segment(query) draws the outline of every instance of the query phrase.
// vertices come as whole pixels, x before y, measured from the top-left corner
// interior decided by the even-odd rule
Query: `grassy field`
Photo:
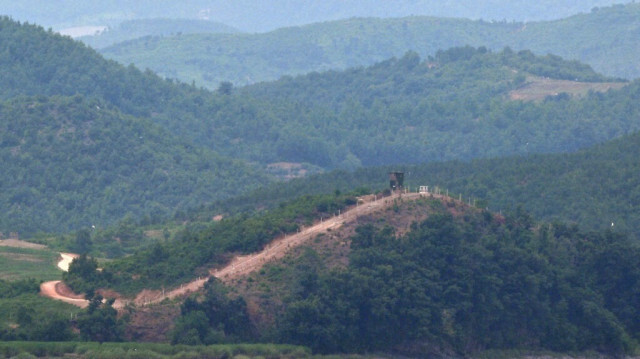
[[[23,248],[0,246],[0,279],[10,281],[31,278],[44,281],[59,279],[61,278],[61,272],[56,266],[59,257],[59,253],[46,248],[41,249]]]
[[[0,358],[9,358],[20,355],[20,358],[42,357],[53,358],[69,357],[78,358],[116,358],[120,359],[131,358],[147,358],[151,359],[176,358],[247,358],[270,358],[274,359],[299,358],[311,358],[311,353],[307,348],[287,345],[259,344],[217,345],[207,346],[191,346],[145,343],[76,343],[72,342],[54,343],[30,342],[0,342]]]

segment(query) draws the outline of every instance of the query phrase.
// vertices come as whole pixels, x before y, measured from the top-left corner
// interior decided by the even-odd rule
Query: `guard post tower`
[[[403,189],[404,172],[390,172],[389,175],[390,183],[390,187],[391,191],[402,191]]]

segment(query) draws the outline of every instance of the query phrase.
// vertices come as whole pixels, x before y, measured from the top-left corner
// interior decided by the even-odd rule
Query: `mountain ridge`
[[[314,71],[341,70],[358,66],[368,66],[391,57],[399,57],[407,51],[414,51],[424,58],[432,56],[439,50],[468,45],[476,47],[483,46],[496,51],[508,46],[516,50],[530,50],[539,55],[553,54],[587,63],[598,71],[608,75],[630,79],[640,77],[640,65],[632,55],[640,51],[636,35],[640,30],[640,4],[629,3],[595,10],[588,14],[574,15],[569,18],[547,22],[517,22],[472,20],[415,16],[395,19],[368,19],[356,18],[281,29],[261,34],[244,34],[235,36],[210,34],[146,39],[113,46],[102,50],[103,55],[126,64],[134,63],[143,68],[149,68],[164,76],[198,84],[214,89],[222,82],[229,81],[239,86],[263,81],[274,80],[286,75],[293,76]]]

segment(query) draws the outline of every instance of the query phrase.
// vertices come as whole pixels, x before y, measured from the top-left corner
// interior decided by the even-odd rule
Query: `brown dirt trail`
[[[287,235],[268,244],[262,251],[246,255],[238,255],[229,263],[221,268],[209,271],[211,275],[227,283],[233,280],[246,276],[259,269],[267,263],[284,257],[290,249],[297,247],[312,239],[319,234],[341,226],[343,224],[355,220],[358,216],[367,215],[377,211],[383,210],[393,205],[395,199],[414,199],[426,196],[434,198],[444,198],[446,196],[432,193],[426,194],[410,193],[396,194],[378,199],[372,196],[359,197],[357,205],[334,217],[322,220],[314,225],[303,229],[298,233]],[[132,301],[117,299],[114,304],[114,308],[123,308],[128,304],[143,305],[157,303],[165,299],[172,299],[198,290],[203,287],[208,278],[199,278],[167,292],[157,290],[153,291],[147,290],[142,292]],[[87,300],[66,296],[58,290],[60,281],[45,282],[41,287],[42,295],[83,307],[87,306]]]

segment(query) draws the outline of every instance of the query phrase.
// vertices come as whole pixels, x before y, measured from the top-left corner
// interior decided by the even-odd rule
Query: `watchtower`
[[[391,172],[389,173],[390,185],[390,189],[393,191],[398,190],[402,190],[403,188],[404,172]]]

